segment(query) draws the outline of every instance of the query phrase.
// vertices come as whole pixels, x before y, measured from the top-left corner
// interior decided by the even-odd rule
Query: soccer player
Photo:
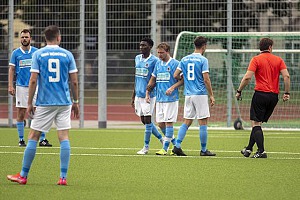
[[[279,77],[281,73],[284,81],[284,88],[283,101],[289,100],[290,96],[290,76],[286,66],[282,58],[279,57],[272,54],[273,44],[273,40],[266,38],[262,38],[259,43],[260,54],[252,58],[249,64],[248,69],[243,78],[237,90],[236,97],[238,100],[241,99],[242,90],[249,84],[253,75],[255,76],[255,85],[254,89],[255,91],[252,98],[250,110],[250,118],[252,126],[252,130],[250,136],[248,146],[244,148],[241,152],[245,157],[249,157],[253,151],[253,147],[256,142],[258,150],[251,158],[267,158],[267,154],[264,148],[264,137],[263,132],[261,126],[263,122],[267,122],[278,102],[279,86]]]
[[[201,148],[200,152],[200,156],[215,156],[216,154],[211,152],[207,150],[207,138],[208,134],[207,127],[208,119],[210,115],[208,99],[209,94],[210,105],[214,107],[215,101],[212,88],[211,83],[209,76],[209,69],[208,60],[203,55],[206,49],[207,45],[207,38],[200,36],[194,40],[195,49],[193,53],[181,59],[180,63],[173,76],[177,79],[181,78],[180,74],[183,73],[184,85],[184,93],[185,97],[184,110],[184,121],[179,130],[175,145],[172,151],[178,156],[186,156],[186,155],[181,148],[181,144],[184,138],[189,127],[192,123],[193,119],[197,118],[199,125],[199,133]]]
[[[44,33],[47,46],[38,50],[34,53],[33,58],[29,88],[29,94],[27,112],[33,119],[32,120],[31,127],[28,138],[28,144],[24,152],[22,167],[21,172],[15,175],[7,175],[7,179],[20,184],[26,184],[28,174],[36,153],[37,142],[40,136],[41,132],[49,131],[54,120],[57,127],[57,133],[60,144],[60,178],[57,184],[60,185],[67,185],[67,174],[69,166],[70,156],[69,130],[71,127],[71,112],[73,111],[74,117],[79,118],[78,93],[78,85],[77,70],[74,58],[71,52],[58,46],[61,41],[60,29],[56,26],[52,25],[45,28]],[[35,112],[32,103],[37,84],[39,85],[36,103],[36,109]],[[73,105],[71,100],[69,86],[69,80],[70,78],[73,100]]]
[[[16,124],[19,137],[19,146],[23,147],[27,146],[24,140],[24,121],[26,112],[28,96],[28,88],[30,76],[30,70],[32,63],[32,54],[38,49],[30,45],[32,39],[30,31],[27,29],[23,29],[20,33],[21,46],[17,49],[12,52],[12,54],[9,65],[9,74],[8,91],[10,95],[16,95],[17,120]],[[52,146],[49,142],[45,137],[45,133],[42,132],[40,140],[39,146],[45,146],[50,147]],[[15,74],[16,76],[16,90],[13,84]],[[33,101],[35,104],[36,96],[35,94]]]
[[[152,86],[156,84],[156,89],[157,93],[156,98],[156,120],[158,123],[160,128],[166,130],[165,136],[162,149],[155,154],[159,155],[166,155],[171,141],[175,145],[174,131],[173,124],[177,121],[178,109],[179,93],[177,88],[184,83],[182,79],[179,85],[177,79],[175,79],[173,75],[179,63],[177,60],[173,59],[170,55],[170,46],[166,43],[162,42],[157,46],[157,50],[158,56],[160,60],[156,64],[150,80],[147,87],[146,96],[146,102],[150,103],[150,95],[149,95],[152,90]]]
[[[132,96],[132,100],[131,104],[134,109],[136,114],[140,117],[141,121],[145,126],[144,147],[136,154],[143,155],[147,154],[149,150],[149,145],[152,132],[157,139],[163,144],[163,139],[161,135],[154,124],[152,123],[151,118],[154,109],[156,98],[156,93],[155,86],[150,95],[150,103],[147,103],[145,99],[146,92],[146,88],[149,81],[155,65],[159,58],[151,54],[151,50],[154,44],[153,40],[149,38],[143,38],[139,44],[141,54],[137,55],[135,58],[135,84]]]

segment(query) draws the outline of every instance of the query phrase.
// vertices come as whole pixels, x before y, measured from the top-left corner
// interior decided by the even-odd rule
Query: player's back
[[[56,45],[47,45],[47,46],[37,51],[33,56],[33,63],[32,67],[31,72],[39,72],[38,85],[39,86],[36,104],[38,106],[61,105],[71,105],[71,100],[69,90],[69,73],[77,72],[75,61],[73,55],[68,51]]]
[[[207,95],[207,92],[203,77],[203,73],[208,72],[209,72],[208,59],[203,56],[199,53],[193,53],[189,55],[184,57],[180,62],[179,69],[181,69],[184,77],[184,94],[187,95]]]

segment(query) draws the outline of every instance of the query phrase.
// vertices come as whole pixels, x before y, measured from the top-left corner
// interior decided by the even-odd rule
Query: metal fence
[[[134,82],[134,56],[139,53],[139,41],[144,37],[152,37],[156,45],[161,42],[169,42],[173,50],[177,35],[182,31],[205,32],[287,32],[300,31],[299,2],[294,0],[285,1],[257,0],[253,1],[247,0],[188,0],[108,0],[104,1],[98,0],[45,0],[41,1],[35,0],[2,0],[0,4],[0,112],[1,124],[12,126],[15,116],[14,99],[7,94],[8,61],[12,50],[20,45],[18,35],[21,29],[30,27],[34,41],[32,45],[39,48],[45,45],[42,32],[47,25],[56,24],[61,28],[62,36],[62,47],[69,49],[74,55],[79,69],[80,85],[81,115],[78,125],[80,127],[86,127],[85,122],[90,121],[99,127],[106,127],[106,121],[139,121],[130,105],[130,101]],[[226,125],[226,117],[223,121]]]

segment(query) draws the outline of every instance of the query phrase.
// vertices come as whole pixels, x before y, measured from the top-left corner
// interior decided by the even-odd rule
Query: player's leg
[[[51,145],[48,140],[46,138],[46,132],[42,132],[40,137],[39,140],[39,146],[44,147],[52,147],[52,143]],[[35,93],[35,95],[33,97],[33,102],[32,102],[35,107],[36,100],[38,89],[38,88],[37,86]]]
[[[199,135],[201,148],[200,152],[200,156],[215,156],[216,154],[209,151],[207,148],[208,133],[207,128],[207,119],[209,118],[203,118],[205,119],[200,119],[198,120],[199,124]]]
[[[19,146],[26,146],[24,139],[24,121],[26,112],[28,95],[28,87],[24,87],[16,86],[16,99],[17,117],[17,123],[16,121],[17,130],[19,137]]]
[[[66,183],[67,178],[67,174],[69,166],[70,160],[70,150],[71,150],[69,138],[68,136],[69,130],[58,130],[58,136],[60,143],[60,178],[57,184],[60,185],[67,185],[67,181]]]
[[[39,146],[44,147],[52,147],[52,143],[51,145],[48,140],[46,138],[46,133],[44,132],[42,132],[40,137],[39,140]]]
[[[54,122],[56,123],[57,129],[58,138],[60,143],[60,178],[57,184],[60,185],[67,185],[67,175],[69,167],[70,159],[70,152],[71,148],[69,138],[69,130],[71,127],[71,118],[70,120],[71,112],[71,106],[64,106],[58,108],[57,114]]]
[[[162,144],[163,140],[161,133],[158,130],[155,124],[152,121],[152,133]],[[150,106],[151,116],[153,113],[156,101],[156,98],[154,97],[150,99]],[[156,111],[157,113],[157,109],[156,107]]]
[[[216,154],[211,152],[207,150],[207,142],[208,134],[207,127],[208,119],[210,116],[209,106],[208,101],[208,96],[206,95],[197,95],[192,97],[193,104],[196,110],[196,116],[198,120],[199,128],[200,150],[200,156],[215,156]]]
[[[17,107],[17,120],[16,125],[19,138],[19,146],[22,147],[26,146],[24,139],[24,129],[25,129],[24,125],[24,121],[26,110],[26,108]]]
[[[192,103],[191,96],[185,96],[184,111],[184,121],[183,123],[180,127],[178,131],[176,142],[175,146],[174,147],[173,152],[178,155],[174,150],[176,151],[178,148],[178,153],[181,149],[181,144],[183,140],[185,137],[187,131],[189,127],[192,123],[194,118],[195,118],[196,114],[194,107]]]
[[[7,175],[7,179],[14,182],[18,182],[20,184],[26,184],[27,182],[27,177],[31,167],[31,165],[35,157],[36,153],[37,142],[39,138],[41,132],[31,129],[29,134],[28,137],[28,143],[24,152],[22,166],[21,172],[17,174],[13,175]]]

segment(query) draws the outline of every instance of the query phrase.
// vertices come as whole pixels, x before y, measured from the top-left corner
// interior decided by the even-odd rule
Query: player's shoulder
[[[12,51],[12,54],[21,54],[22,52],[20,48],[20,47],[17,48]]]
[[[34,52],[38,50],[38,48],[33,46],[31,46],[31,51]]]

